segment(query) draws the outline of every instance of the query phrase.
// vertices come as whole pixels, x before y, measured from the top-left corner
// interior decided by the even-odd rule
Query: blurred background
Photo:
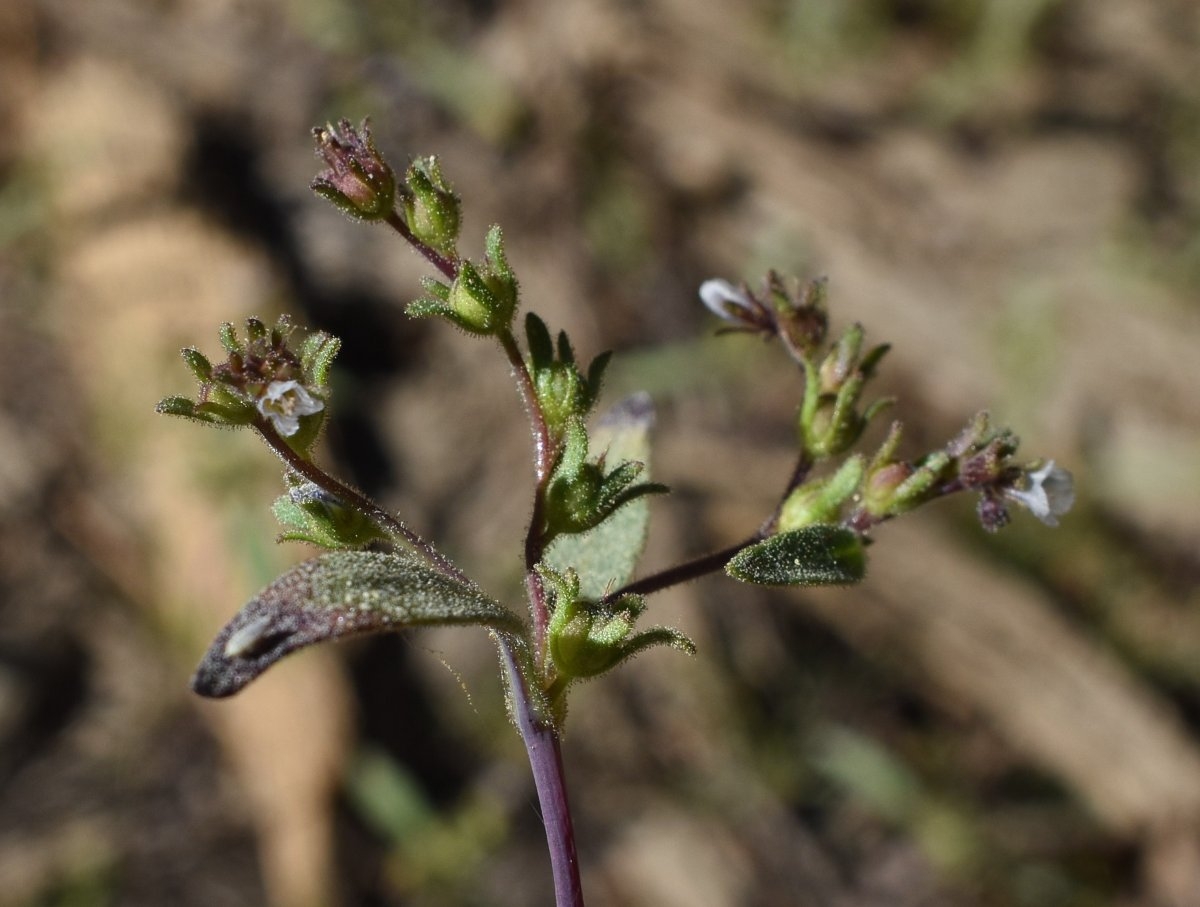
[[[648,622],[678,625],[700,645],[695,659],[659,650],[575,694],[565,747],[589,905],[913,907],[1196,907],[1200,891],[1200,13],[1190,0],[523,0],[4,0],[0,23],[0,905],[82,907],[550,904],[549,871],[524,750],[506,722],[494,650],[478,631],[427,632],[302,652],[230,702],[199,702],[186,681],[213,633],[263,584],[310,551],[272,545],[280,466],[252,437],[155,417],[156,400],[192,389],[177,349],[194,344],[215,354],[218,323],[284,311],[344,338],[325,460],[453,554],[493,593],[519,603],[520,539],[528,514],[529,436],[503,360],[483,343],[401,314],[427,268],[386,230],[353,224],[311,194],[313,125],[371,115],[379,146],[395,161],[435,152],[466,202],[463,251],[477,256],[487,224],[502,222],[527,305],[570,334],[584,357],[615,348],[608,400],[644,387],[659,407],[654,474],[676,493],[654,503],[647,571],[743,538],[770,511],[790,469],[797,379],[775,349],[745,338],[713,338],[695,289],[708,276],[755,280],[768,268],[829,279],[833,322],[894,343],[875,391],[899,396],[910,456],[941,446],[980,407],[1076,474],[1081,498],[1057,531],[1022,514],[999,536],[984,535],[967,500],[946,502],[877,531],[868,581],[850,591],[763,591],[716,577],[653,597]]]

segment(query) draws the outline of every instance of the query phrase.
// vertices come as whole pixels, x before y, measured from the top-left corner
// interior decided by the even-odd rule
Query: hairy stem
[[[545,481],[553,464],[554,453],[549,435],[549,430],[537,396],[532,377],[522,355],[516,339],[511,330],[506,330],[498,335],[498,339],[512,368],[521,398],[530,420],[534,443],[535,474],[539,484]]]
[[[416,237],[400,215],[394,211],[384,220],[390,226],[443,274],[447,278],[453,282],[458,272],[458,265],[456,261],[443,255]]]
[[[512,694],[512,713],[526,748],[536,787],[550,855],[556,907],[584,907],[584,902],[572,820],[567,795],[559,738],[551,721],[535,709],[529,689],[529,675],[522,668],[519,644],[508,638],[500,636],[500,647]]]
[[[367,516],[391,534],[402,538],[415,548],[438,571],[451,578],[470,586],[476,586],[463,572],[431,544],[379,505],[361,493],[331,476],[311,461],[306,459],[293,450],[265,417],[258,416],[252,424],[266,443],[288,468],[328,493]]]
[[[766,533],[760,531],[739,543],[666,569],[634,581],[604,596],[600,603],[608,603],[628,594],[648,595],[720,570],[736,555],[745,548],[766,538]]]
[[[548,428],[529,369],[525,362],[515,337],[509,329],[499,334],[498,339],[512,369],[524,407],[530,420],[534,443],[534,465],[536,481],[532,511],[524,546],[526,584],[533,621],[537,663],[541,664],[544,654],[546,633],[549,620],[549,610],[542,580],[534,568],[541,560],[544,552],[543,519],[546,492],[555,456]]]

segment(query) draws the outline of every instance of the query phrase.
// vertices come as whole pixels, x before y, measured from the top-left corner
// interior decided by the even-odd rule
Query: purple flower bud
[[[313,129],[318,153],[329,167],[310,183],[313,191],[329,200],[349,215],[369,220],[382,220],[393,212],[396,193],[396,183],[393,171],[374,146],[367,121],[362,122],[361,133],[355,130],[347,119],[342,119],[336,126],[330,125]]]

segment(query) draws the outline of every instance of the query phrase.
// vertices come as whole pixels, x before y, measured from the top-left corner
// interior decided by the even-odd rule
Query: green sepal
[[[272,507],[273,513],[285,531],[278,536],[278,541],[302,541],[332,550],[361,548],[372,542],[388,536],[364,514],[343,504],[338,500],[322,493],[314,486],[302,484],[276,499]]]
[[[436,299],[424,298],[419,298],[408,303],[405,308],[405,312],[408,316],[416,318],[427,317],[443,317],[461,327],[459,320],[454,310],[448,305]]]
[[[896,515],[908,511],[925,502],[935,487],[946,475],[953,461],[949,454],[943,451],[936,451],[921,459],[912,473],[895,488],[884,512],[888,515]]]
[[[424,276],[420,281],[423,288],[427,292],[431,294],[432,298],[443,303],[449,303],[450,295],[450,286],[444,282],[432,277]]]
[[[226,425],[234,427],[247,426],[253,423],[257,412],[254,406],[239,400],[233,403],[220,402],[211,399],[205,402],[196,405],[195,412],[200,418],[213,424]]]
[[[216,637],[191,680],[192,689],[203,696],[218,698],[236,693],[287,654],[311,644],[367,633],[392,632],[428,625],[477,625],[519,638],[527,632],[523,620],[470,585],[448,577],[410,556],[360,551],[337,551],[320,555],[289,570],[257,594]]]
[[[556,674],[556,686],[561,690],[574,680],[593,677],[609,671],[633,655],[655,645],[667,645],[693,655],[696,646],[685,635],[673,629],[658,626],[633,635],[633,628],[646,607],[644,597],[636,595],[624,595],[614,601],[601,603],[579,597],[579,578],[573,569],[560,573],[543,564],[537,569],[551,594],[553,611],[547,628],[550,654]]]
[[[515,293],[516,278],[508,262],[503,245],[503,235],[501,227],[497,224],[493,224],[488,230],[485,236],[485,251],[489,272],[499,278],[512,287]]]
[[[874,376],[875,371],[883,357],[892,349],[890,344],[885,343],[876,346],[869,351],[863,358],[857,367],[863,374],[868,379]]]
[[[643,497],[627,503],[594,528],[586,532],[558,536],[547,548],[545,562],[561,571],[572,567],[578,572],[582,595],[597,600],[611,590],[623,586],[632,576],[645,546],[649,519],[649,502]],[[628,460],[643,463],[642,479],[647,476],[650,452],[649,433],[655,416],[649,396],[641,392],[621,401],[599,419],[591,433],[591,445],[604,452],[605,459],[619,462]]]
[[[280,435],[292,450],[305,459],[312,460],[312,450],[317,443],[325,426],[325,421],[330,409],[326,406],[318,412],[304,415],[299,418],[297,431],[290,435]],[[316,393],[315,388],[311,393],[315,397],[325,402],[325,395]]]
[[[237,336],[236,328],[231,322],[225,322],[220,325],[218,332],[219,339],[222,346],[228,354],[242,353],[244,348]]]
[[[204,424],[234,427],[250,425],[254,417],[254,408],[241,402],[236,406],[230,406],[211,401],[198,404],[189,398],[181,396],[169,396],[160,401],[155,408],[156,413],[185,418]]]
[[[256,316],[251,316],[246,319],[245,325],[245,329],[248,340],[252,342],[263,342],[267,341],[269,332],[264,322]]]
[[[209,382],[212,378],[213,368],[212,364],[206,356],[194,347],[188,347],[181,350],[181,357],[189,370],[197,380],[202,384]]]
[[[317,331],[306,336],[300,348],[301,366],[305,376],[305,383],[311,387],[324,387],[328,385],[331,366],[340,349],[341,343],[340,339],[324,331]]]
[[[780,532],[786,532],[813,524],[835,522],[843,505],[858,489],[865,472],[865,458],[860,455],[855,455],[848,458],[831,477],[808,481],[791,492],[781,508],[777,527]]]
[[[773,586],[796,585],[812,586],[823,585],[846,585],[859,582],[865,574],[865,551],[861,540],[853,531],[837,525],[817,524],[775,535],[742,550],[726,566],[726,573],[734,579],[753,584]]]
[[[222,421],[212,414],[198,411],[196,402],[184,396],[169,396],[160,401],[155,407],[155,411],[160,414],[180,417],[207,424],[211,424]]]
[[[620,661],[625,661],[637,654],[649,648],[657,646],[665,646],[689,655],[695,655],[697,650],[695,643],[685,634],[674,628],[657,626],[640,632],[627,640],[621,650]]]
[[[601,391],[606,370],[612,358],[612,351],[604,351],[594,357],[588,368],[587,379],[588,389],[592,404],[599,396]]]
[[[525,329],[531,369],[535,374],[552,364],[554,360],[554,345],[548,328],[544,321],[534,312],[527,312],[525,320]]]
[[[586,429],[581,418],[575,416],[568,420],[560,458],[546,492],[544,539],[551,540],[562,534],[585,532],[596,527],[621,507],[645,495],[663,493],[668,490],[665,486],[654,483],[633,484],[644,470],[644,464],[633,461],[623,461],[610,471],[605,471],[605,456],[594,462],[587,462],[588,440]]]

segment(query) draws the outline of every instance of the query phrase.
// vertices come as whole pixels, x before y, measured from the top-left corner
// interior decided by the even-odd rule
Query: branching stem
[[[331,476],[314,463],[299,455],[275,429],[268,419],[259,415],[252,424],[266,443],[288,468],[331,495],[362,513],[393,535],[401,537],[411,545],[438,571],[451,578],[473,587],[475,583],[430,543],[368,497]]]

